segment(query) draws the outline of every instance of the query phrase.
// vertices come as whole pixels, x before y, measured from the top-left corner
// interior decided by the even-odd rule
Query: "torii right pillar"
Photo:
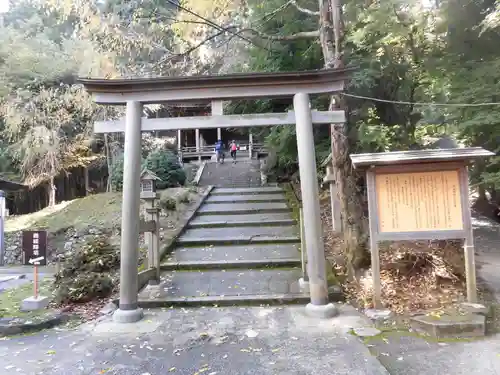
[[[304,229],[308,263],[307,268],[309,279],[309,288],[311,301],[306,307],[307,314],[315,317],[328,318],[337,315],[337,309],[333,304],[329,303],[326,270],[326,262],[324,250],[322,227],[320,212],[319,197],[313,129],[309,95],[305,93],[297,93],[294,97],[294,107],[296,119],[296,131],[299,167],[304,220]]]

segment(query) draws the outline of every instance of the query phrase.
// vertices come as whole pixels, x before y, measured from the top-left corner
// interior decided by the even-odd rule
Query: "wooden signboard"
[[[351,155],[353,167],[365,169],[368,197],[371,259],[373,283],[373,300],[375,308],[381,308],[381,292],[379,254],[378,243],[382,241],[413,240],[464,239],[464,247],[468,302],[476,302],[477,298],[472,226],[469,202],[468,163],[475,158],[495,155],[481,148],[424,150]]]
[[[23,263],[25,265],[34,265],[33,260],[38,258],[37,264],[42,266],[46,265],[47,259],[47,231],[23,231],[22,236]]]
[[[392,232],[411,232],[441,230],[463,230],[462,209],[460,191],[459,170],[443,171],[412,173],[383,173],[375,175],[375,188],[377,200],[379,232],[383,233]]]

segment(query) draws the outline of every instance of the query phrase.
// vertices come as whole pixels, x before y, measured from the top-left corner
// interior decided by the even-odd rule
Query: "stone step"
[[[207,198],[206,203],[241,203],[245,202],[250,203],[275,202],[287,202],[286,197],[282,194],[254,194],[236,195],[232,194],[228,195],[212,195]]]
[[[190,247],[177,247],[165,261],[176,263],[201,261],[218,262],[234,262],[238,261],[265,262],[284,259],[282,260],[297,259],[300,265],[300,244],[253,244],[249,245],[210,246]]]
[[[267,213],[272,213],[289,212],[291,211],[287,204],[278,202],[273,202],[269,203],[206,203],[202,205],[198,211],[198,215],[209,215],[232,214],[244,214]]]
[[[195,228],[189,229],[176,241],[181,246],[204,245],[229,244],[273,243],[281,243],[300,242],[298,235],[298,229],[294,226],[263,226],[259,227],[235,227],[213,228]]]
[[[255,187],[233,188],[216,188],[211,192],[211,196],[216,195],[242,195],[251,194],[249,195],[258,194],[283,194],[283,189],[279,187],[275,186],[262,186],[260,187]]]
[[[301,298],[300,302],[308,300],[308,293],[302,293],[297,282],[301,276],[301,270],[297,268],[284,270],[216,270],[192,272],[188,271],[180,271],[162,272],[162,281],[159,286],[146,288],[139,293],[139,301],[163,301],[163,303],[187,302],[199,304],[223,304],[227,299],[232,304],[250,302],[255,299],[262,303],[262,301],[282,299]]]
[[[139,306],[145,308],[179,306],[195,306],[232,305],[245,304],[249,305],[258,304],[309,303],[309,293],[300,291],[298,280],[301,276],[301,270],[297,268],[283,270],[270,269],[262,270],[229,270],[191,271],[176,271],[162,272],[161,283],[157,286],[148,286],[139,292]],[[331,301],[339,301],[343,298],[340,290],[336,289],[330,295]]]
[[[262,214],[238,214],[234,215],[230,214],[224,215],[201,215],[197,216],[188,224],[188,228],[199,228],[222,227],[250,226],[291,225],[295,225],[296,221],[291,217],[290,213],[274,213]]]
[[[216,260],[212,261],[206,260],[198,261],[166,262],[162,263],[161,268],[162,271],[187,270],[203,270],[226,269],[224,270],[233,269],[247,269],[280,268],[301,267],[301,259],[295,258],[290,258],[288,259],[272,259],[250,260]]]

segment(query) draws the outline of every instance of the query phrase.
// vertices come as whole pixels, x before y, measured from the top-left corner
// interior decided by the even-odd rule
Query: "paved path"
[[[163,264],[162,282],[159,287],[148,286],[140,292],[139,298],[143,306],[169,306],[173,303],[214,305],[246,303],[304,302],[308,300],[308,294],[301,291],[298,285],[298,280],[302,275],[299,249],[300,241],[296,224],[292,217],[282,190],[276,187],[249,187],[245,188],[215,188],[199,210],[186,231],[177,241],[177,247]]]
[[[353,308],[340,306],[341,316],[331,320],[319,320],[305,317],[302,305],[281,307],[241,307],[190,309],[147,310],[144,321],[133,324],[115,324],[108,319],[97,323],[89,324],[72,331],[49,331],[30,336],[14,338],[0,342],[0,374],[42,375],[234,375],[389,375],[359,339],[349,333],[350,327],[365,324]]]
[[[32,281],[34,276],[32,266],[6,266],[4,267],[0,267],[0,293],[8,289],[17,287],[25,284]],[[39,281],[47,277],[51,277],[54,273],[54,269],[51,267],[39,267]]]
[[[470,342],[460,341],[440,343],[430,340],[426,340],[413,334],[395,332],[387,334],[377,339],[368,340],[367,344],[370,349],[393,375],[438,375],[445,374],[468,375],[500,375],[500,334],[494,334],[483,339]],[[492,291],[499,303],[500,301],[500,224],[473,211],[474,236],[477,270],[477,275],[480,282],[484,282]]]
[[[492,291],[499,303],[500,301],[500,224],[473,211],[474,241],[476,256],[476,263],[478,267],[477,276],[484,282],[485,282]]]

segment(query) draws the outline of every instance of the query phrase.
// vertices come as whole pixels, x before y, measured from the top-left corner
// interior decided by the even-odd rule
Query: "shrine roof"
[[[492,156],[496,154],[480,147],[472,147],[468,148],[433,149],[388,152],[356,154],[350,155],[352,162],[354,168],[359,168],[375,166],[403,164],[414,164],[435,162],[458,161],[466,161],[478,158]]]

